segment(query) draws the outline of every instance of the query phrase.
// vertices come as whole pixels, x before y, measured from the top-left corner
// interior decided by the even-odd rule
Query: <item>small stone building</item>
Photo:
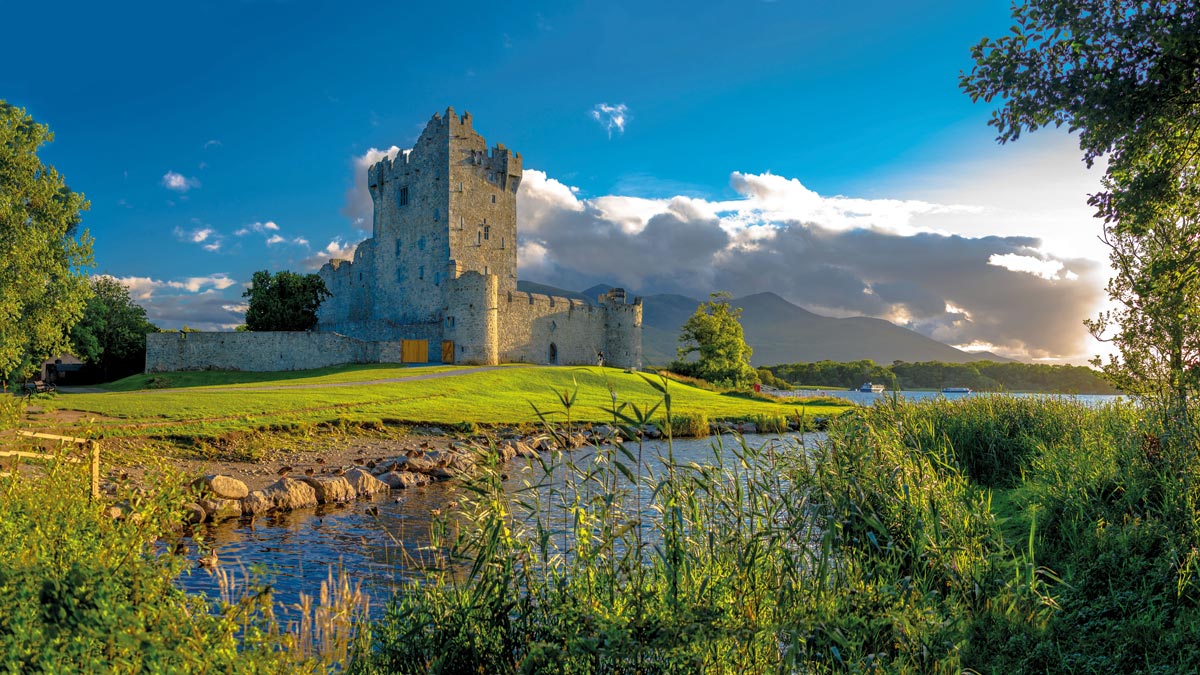
[[[368,186],[374,203],[373,236],[358,245],[353,261],[333,259],[319,271],[332,295],[320,308],[318,328],[366,341],[401,341],[403,360],[487,364],[522,362],[545,364],[595,364],[601,353],[609,366],[640,368],[642,308],[640,297],[627,302],[623,289],[615,289],[597,299],[599,304],[517,291],[516,196],[522,175],[522,157],[499,144],[489,150],[484,138],[474,130],[469,112],[459,117],[450,107],[444,116],[434,115],[412,149],[373,165],[368,171]]]

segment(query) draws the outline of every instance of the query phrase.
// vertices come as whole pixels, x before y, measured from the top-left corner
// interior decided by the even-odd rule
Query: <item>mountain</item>
[[[743,308],[742,323],[746,341],[754,350],[752,361],[756,366],[827,360],[846,361],[869,359],[882,364],[889,364],[896,360],[911,362],[934,361],[961,363],[986,360],[1006,363],[1012,360],[988,352],[965,352],[884,320],[866,317],[834,318],[816,314],[793,304],[773,292],[763,292],[731,300],[732,306]],[[645,364],[664,365],[675,358],[680,328],[695,311],[701,300],[675,294],[661,294],[643,297],[643,347]],[[610,286],[598,285],[578,293],[521,280],[518,284],[519,290],[584,299],[595,304],[596,296],[608,290]]]

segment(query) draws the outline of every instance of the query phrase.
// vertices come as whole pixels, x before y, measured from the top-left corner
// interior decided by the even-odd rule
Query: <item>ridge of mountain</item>
[[[863,316],[838,318],[819,315],[794,304],[775,293],[767,291],[732,299],[731,305],[742,308],[742,322],[745,339],[753,349],[752,362],[755,366],[828,360],[835,361],[851,361],[869,359],[881,364],[889,364],[897,360],[909,362],[936,361],[955,363],[982,361],[1008,362],[1013,360],[988,352],[966,352],[885,320]],[[652,365],[663,365],[675,358],[679,330],[702,301],[679,294],[657,294],[643,297],[643,341],[644,363]],[[577,293],[542,284],[518,281],[519,290],[581,299],[595,304],[595,297],[612,287],[601,284]]]

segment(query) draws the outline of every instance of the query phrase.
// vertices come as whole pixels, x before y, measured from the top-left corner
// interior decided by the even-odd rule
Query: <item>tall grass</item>
[[[686,465],[673,461],[671,444],[655,462],[640,462],[641,444],[598,448],[584,460],[558,454],[541,464],[540,478],[512,496],[491,472],[468,487],[474,496],[444,533],[450,561],[395,595],[368,651],[359,653],[352,672],[627,673],[726,673],[1197,672],[1200,657],[1185,645],[1200,636],[1196,506],[1189,487],[1195,463],[1146,452],[1154,421],[1128,404],[1092,409],[1067,401],[995,397],[963,401],[881,405],[833,421],[826,441],[777,448],[715,442],[709,461]],[[647,411],[622,407],[626,423],[637,426]],[[669,391],[662,383],[663,409],[671,419]]]

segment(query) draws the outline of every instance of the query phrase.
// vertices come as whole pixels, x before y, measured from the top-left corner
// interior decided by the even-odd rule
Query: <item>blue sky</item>
[[[603,280],[649,293],[775,290],[794,302],[828,314],[882,316],[953,344],[994,349],[1017,357],[1076,361],[1097,349],[1079,326],[1100,304],[1104,254],[1083,201],[1098,172],[1084,172],[1069,136],[1043,132],[1006,147],[995,146],[986,107],[974,105],[956,87],[973,43],[1008,30],[1008,1],[778,2],[719,3],[236,3],[58,4],[52,16],[29,3],[5,7],[6,23],[27,28],[8,33],[10,58],[0,74],[0,95],[51,126],[57,141],[42,152],[93,205],[84,222],[96,238],[96,271],[125,280],[159,325],[215,328],[236,323],[240,290],[255,269],[309,269],[332,252],[345,252],[364,237],[360,175],[368,157],[412,144],[429,116],[450,106],[471,112],[479,132],[522,153],[527,173],[521,197],[522,277],[578,289]],[[677,264],[646,272],[667,253]],[[640,269],[630,251],[652,252]]]

